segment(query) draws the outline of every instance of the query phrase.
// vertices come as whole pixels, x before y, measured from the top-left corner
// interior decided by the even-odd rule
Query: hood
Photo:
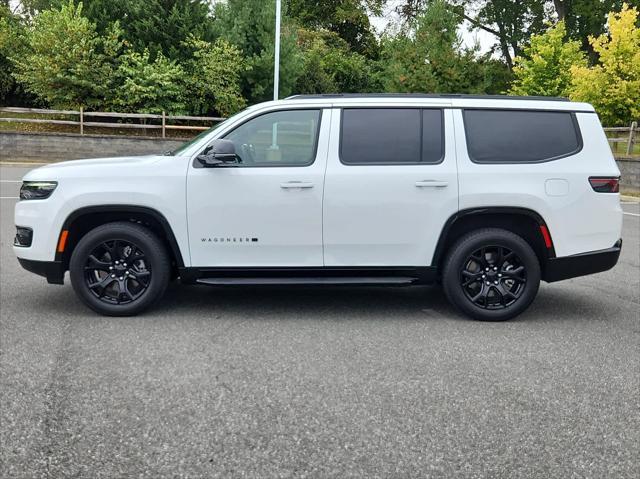
[[[34,181],[55,180],[61,178],[81,178],[101,176],[111,176],[115,174],[121,175],[134,173],[137,169],[147,168],[151,165],[158,162],[171,157],[159,155],[149,155],[145,156],[135,156],[89,159],[75,160],[53,163],[34,169],[27,173],[23,179],[27,181]]]

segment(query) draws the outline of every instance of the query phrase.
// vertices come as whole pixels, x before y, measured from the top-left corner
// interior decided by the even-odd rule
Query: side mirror
[[[239,163],[239,160],[235,152],[235,146],[232,141],[223,139],[216,139],[211,145],[203,154],[197,156],[197,160],[201,163],[203,167],[212,167],[225,166]]]

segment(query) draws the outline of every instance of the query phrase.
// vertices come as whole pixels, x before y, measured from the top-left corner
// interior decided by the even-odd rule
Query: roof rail
[[[541,96],[521,96],[499,95],[466,94],[444,93],[332,93],[330,94],[302,94],[289,96],[284,100],[299,100],[316,99],[339,98],[442,98],[489,99],[512,100],[525,100],[560,101],[567,102],[571,100],[563,97]]]

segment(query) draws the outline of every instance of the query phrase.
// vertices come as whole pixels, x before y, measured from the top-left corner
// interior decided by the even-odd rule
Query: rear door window
[[[437,163],[441,161],[444,153],[443,120],[443,113],[441,109],[397,108],[347,108],[342,111],[340,157],[343,163],[349,165],[364,165],[368,164],[381,165]]]
[[[570,112],[509,110],[469,109],[463,111],[469,157],[476,163],[531,163],[548,161],[568,156],[577,153],[583,146],[574,114]]]

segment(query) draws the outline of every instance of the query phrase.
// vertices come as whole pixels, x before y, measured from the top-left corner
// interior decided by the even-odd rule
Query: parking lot
[[[21,269],[12,253],[14,202],[25,167],[0,166],[0,476],[25,478],[174,477],[640,477],[640,209],[637,202],[624,202],[623,250],[619,264],[610,272],[543,286],[532,308],[514,321],[502,323],[473,322],[452,310],[437,287],[394,288],[312,287],[213,288],[172,284],[160,306],[139,318],[98,317],[77,301],[69,283],[58,287]]]

